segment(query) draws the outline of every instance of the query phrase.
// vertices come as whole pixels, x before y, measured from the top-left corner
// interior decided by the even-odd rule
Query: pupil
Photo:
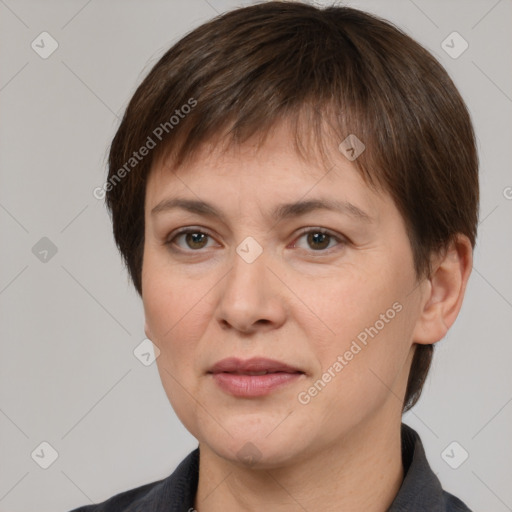
[[[188,233],[187,236],[187,242],[188,244],[190,240],[191,242],[192,243],[188,245],[191,246],[195,246],[195,244],[199,244],[201,247],[201,241],[200,239],[205,237],[206,235],[202,233]]]
[[[311,243],[312,245],[319,244],[321,245],[321,247],[317,247],[317,249],[321,249],[327,247],[329,239],[329,235],[322,233],[310,233],[308,236],[308,243]],[[322,241],[325,242],[322,245]],[[328,242],[326,244],[325,241],[326,241]]]

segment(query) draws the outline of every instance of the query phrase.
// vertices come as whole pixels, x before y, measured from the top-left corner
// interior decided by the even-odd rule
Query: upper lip
[[[207,373],[219,373],[223,372],[238,373],[259,372],[266,371],[269,373],[279,372],[296,373],[304,373],[302,370],[277,360],[270,359],[266,358],[256,357],[247,360],[243,360],[235,357],[231,357],[219,361],[213,365]]]

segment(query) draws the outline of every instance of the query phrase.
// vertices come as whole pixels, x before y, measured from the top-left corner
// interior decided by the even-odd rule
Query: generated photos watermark
[[[402,311],[403,307],[401,303],[397,301],[384,313],[380,314],[379,318],[373,325],[362,330],[352,342],[349,349],[345,351],[343,355],[338,355],[337,359],[329,366],[318,380],[306,390],[300,392],[297,396],[299,403],[306,405],[324,389],[328,383],[340,373],[349,363],[358,354],[368,345],[369,338],[374,339],[396,316],[396,315]]]
[[[197,100],[191,97],[188,101],[175,111],[168,121],[163,122],[158,125],[147,138],[143,145],[136,151],[134,151],[132,155],[117,172],[112,175],[101,187],[94,188],[93,195],[96,199],[103,200],[107,192],[109,192],[128,174],[162,141],[166,134],[169,134],[192,110],[197,104]]]

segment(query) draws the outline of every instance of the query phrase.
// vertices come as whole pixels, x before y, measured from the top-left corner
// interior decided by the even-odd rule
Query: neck
[[[297,511],[300,506],[307,510],[366,512],[385,512],[390,506],[398,492],[404,477],[402,461],[399,417],[396,421],[383,422],[381,417],[364,425],[359,425],[341,439],[317,452],[311,457],[300,460],[290,460],[289,464],[270,469],[258,469],[242,468],[218,456],[205,445],[200,443],[200,464],[198,488],[194,508],[199,512],[213,512],[258,511],[264,508],[279,512]]]

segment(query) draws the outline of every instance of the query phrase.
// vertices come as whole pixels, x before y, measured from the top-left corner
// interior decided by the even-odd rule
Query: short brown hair
[[[164,54],[137,89],[128,106],[110,149],[106,201],[112,217],[114,237],[138,292],[142,296],[142,265],[144,241],[144,209],[146,182],[155,159],[172,153],[175,168],[194,155],[202,144],[212,140],[222,129],[228,145],[242,143],[252,135],[264,137],[279,120],[288,119],[295,128],[295,146],[302,155],[302,141],[313,133],[317,148],[324,148],[326,141],[342,141],[350,134],[355,134],[367,148],[354,162],[367,184],[389,192],[405,221],[418,279],[430,275],[430,255],[448,247],[458,232],[468,236],[474,249],[477,231],[479,194],[478,163],[474,133],[467,108],[448,74],[430,53],[391,23],[353,8],[335,6],[319,8],[304,3],[266,2],[225,13],[191,31]],[[431,363],[434,345],[417,345],[411,367],[403,409],[409,410],[418,400]]]

